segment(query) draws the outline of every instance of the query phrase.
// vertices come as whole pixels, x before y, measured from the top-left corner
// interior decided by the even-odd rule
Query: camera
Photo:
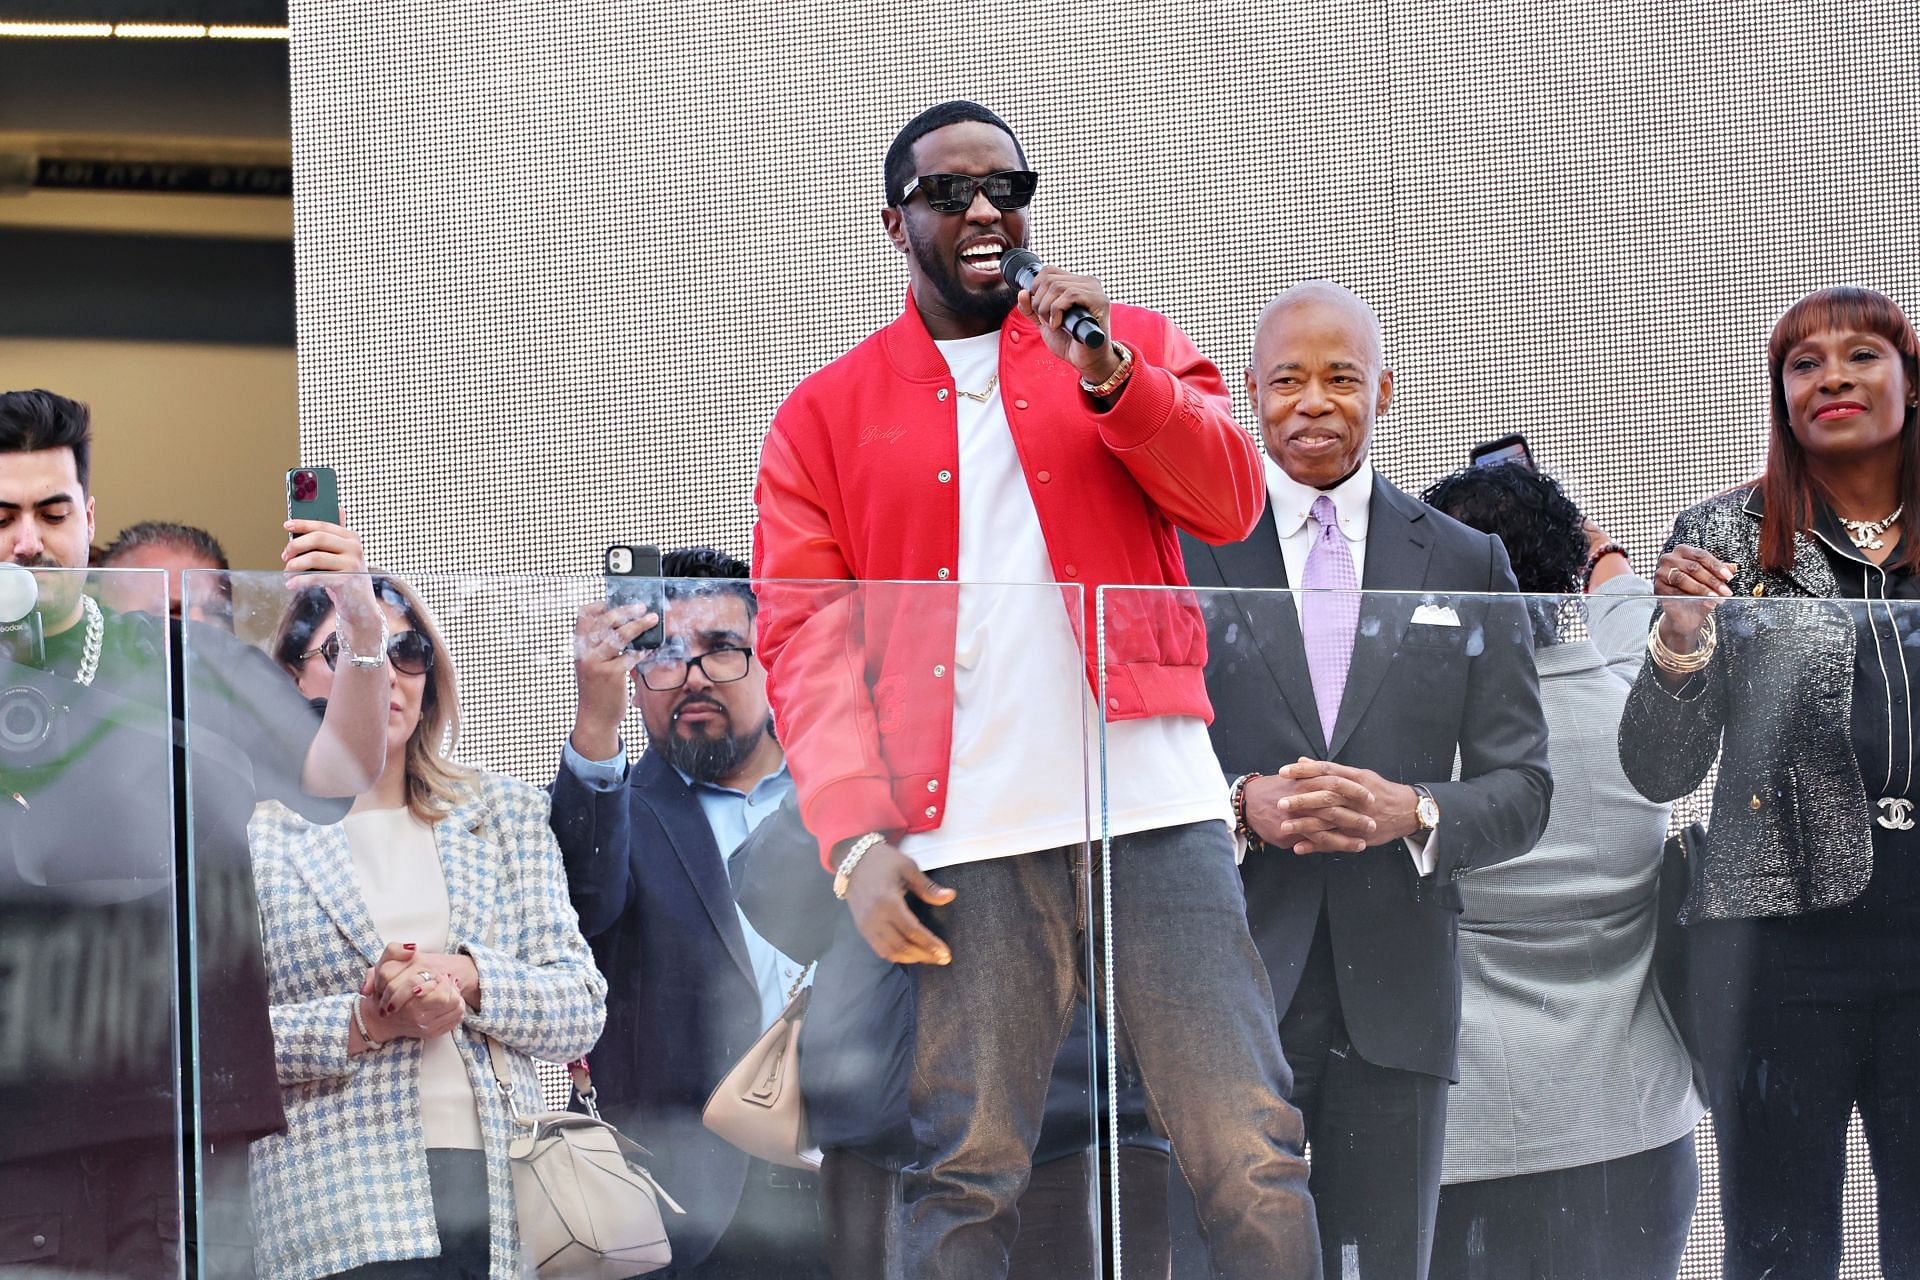
[[[39,614],[30,612],[20,621],[0,624],[0,766],[23,767],[41,760],[55,737],[60,717],[59,705],[49,688],[50,675],[41,669],[44,662],[44,641]]]

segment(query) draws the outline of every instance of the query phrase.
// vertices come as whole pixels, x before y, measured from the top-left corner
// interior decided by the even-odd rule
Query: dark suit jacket
[[[1286,592],[1201,594],[1209,622],[1209,692],[1216,712],[1212,738],[1227,776],[1269,772],[1304,755],[1370,769],[1395,782],[1428,784],[1440,807],[1436,872],[1421,878],[1400,839],[1355,854],[1305,855],[1255,849],[1243,865],[1252,935],[1269,969],[1279,1009],[1289,1007],[1324,902],[1347,1033],[1364,1059],[1378,1065],[1455,1078],[1460,996],[1456,935],[1460,877],[1472,868],[1515,857],[1534,846],[1545,826],[1552,786],[1529,628],[1521,602],[1445,593],[1514,593],[1518,587],[1501,543],[1419,503],[1376,475],[1362,584],[1366,591],[1423,593],[1366,597],[1332,744],[1324,743],[1293,598]],[[1286,588],[1288,584],[1271,507],[1247,540],[1217,548],[1186,538],[1186,564],[1194,587]],[[1422,603],[1452,608],[1461,625],[1413,624],[1413,613]],[[1457,750],[1461,781],[1451,782]]]
[[[706,1257],[734,1217],[745,1179],[749,1157],[704,1128],[700,1115],[714,1086],[760,1034],[761,1004],[724,863],[697,797],[660,755],[649,749],[632,768],[627,785],[616,792],[593,792],[562,764],[552,787],[552,825],[562,852],[573,903],[608,987],[606,1028],[590,1059],[603,1114],[656,1156],[652,1171],[688,1213],[668,1220],[677,1267],[691,1267]]]

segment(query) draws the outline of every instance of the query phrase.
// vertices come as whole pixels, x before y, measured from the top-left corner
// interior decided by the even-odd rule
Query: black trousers
[[[1684,1253],[1700,1184],[1692,1133],[1669,1144],[1616,1159],[1557,1170],[1449,1185],[1440,1194],[1430,1276],[1432,1280],[1674,1280]]]
[[[1315,1203],[1325,1275],[1369,1280],[1426,1280],[1442,1166],[1448,1081],[1440,1077],[1370,1064],[1351,1045],[1341,1008],[1326,915],[1322,911],[1297,990],[1279,1025],[1282,1048],[1295,1077],[1291,1100],[1304,1116],[1309,1147],[1310,1189]]]
[[[1747,979],[1732,1025],[1724,1090],[1713,1116],[1720,1156],[1725,1280],[1832,1280],[1841,1264],[1845,1134],[1856,1105],[1861,1113],[1877,1185],[1880,1273],[1891,1280],[1920,1279],[1920,969],[1913,936],[1816,917],[1700,925],[1693,946],[1740,948]]]
[[[485,1155],[481,1151],[431,1148],[427,1151],[432,1200],[442,1252],[436,1257],[375,1262],[337,1274],[355,1280],[490,1280],[490,1247],[489,1206]]]
[[[1028,1187],[1018,1200],[1019,1230],[1012,1248],[1008,1280],[1089,1280],[1114,1273],[1110,1229],[1095,1236],[1096,1203],[1103,1188],[1104,1164],[1088,1151],[1034,1164]],[[895,1236],[894,1214],[903,1201],[900,1175],[838,1148],[827,1152],[823,1168],[822,1207],[826,1222],[827,1259],[832,1280],[896,1280],[898,1263],[889,1264],[887,1244]],[[1166,1152],[1152,1147],[1120,1147],[1122,1238],[1126,1275],[1148,1280],[1163,1280],[1169,1273],[1167,1194],[1170,1161]]]

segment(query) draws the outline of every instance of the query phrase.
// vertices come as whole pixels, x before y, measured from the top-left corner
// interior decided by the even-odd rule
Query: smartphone
[[[288,519],[341,524],[337,475],[333,468],[316,466],[291,469],[286,474]]]
[[[1469,456],[1470,465],[1480,466],[1507,463],[1516,463],[1534,471],[1538,470],[1525,437],[1516,432],[1473,447]]]
[[[614,606],[639,605],[663,619],[629,642],[629,649],[637,650],[658,648],[664,639],[664,585],[662,581],[662,556],[658,547],[649,545],[617,545],[606,548],[603,563],[608,604]]]

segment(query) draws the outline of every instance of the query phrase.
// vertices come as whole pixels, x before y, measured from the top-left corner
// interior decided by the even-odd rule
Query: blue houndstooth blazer
[[[436,1256],[439,1251],[418,1101],[419,1040],[400,1038],[357,1058],[347,1054],[352,1006],[367,970],[384,949],[363,901],[342,826],[316,826],[275,802],[259,807],[249,827],[271,991],[271,1020],[289,1130],[257,1141],[250,1152],[257,1271],[268,1280],[305,1280],[377,1261]],[[491,1033],[512,1051],[516,1095],[537,1111],[540,1094],[533,1059],[565,1060],[589,1051],[603,1027],[606,987],[578,927],[542,791],[500,775],[480,774],[467,797],[433,827],[450,903],[449,950],[465,948],[481,973],[482,1004],[454,1034],[478,1103],[488,1172],[492,1280],[516,1280],[522,1274],[507,1153],[511,1119],[493,1081],[485,1037]]]

